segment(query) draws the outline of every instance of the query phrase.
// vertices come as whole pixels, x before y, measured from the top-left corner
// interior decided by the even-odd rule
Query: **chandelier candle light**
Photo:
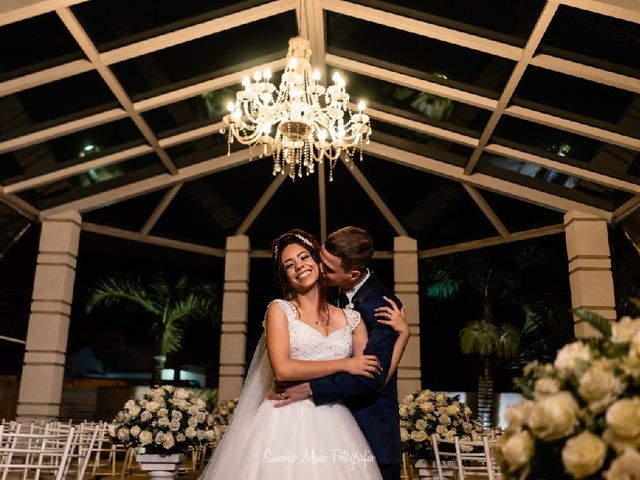
[[[319,83],[321,75],[318,70],[312,71],[310,62],[311,52],[309,40],[301,37],[290,38],[286,65],[278,90],[270,80],[272,75],[269,70],[253,72],[253,81],[246,76],[241,83],[245,89],[237,92],[235,102],[230,101],[227,105],[229,113],[223,117],[224,126],[220,133],[228,132],[228,155],[234,139],[251,148],[262,146],[260,157],[273,155],[273,175],[287,175],[294,180],[296,176],[300,177],[314,173],[315,162],[322,163],[324,158],[329,159],[330,181],[333,181],[333,170],[343,151],[345,162],[351,161],[355,152],[359,151],[361,161],[363,144],[368,144],[371,129],[368,116],[363,113],[366,104],[361,100],[358,104],[358,113],[353,114],[349,106],[349,96],[345,89],[345,81],[338,72],[333,75],[334,84],[326,88]]]

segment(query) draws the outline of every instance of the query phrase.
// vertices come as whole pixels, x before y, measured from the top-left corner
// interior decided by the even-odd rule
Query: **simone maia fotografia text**
[[[375,457],[368,449],[361,452],[353,452],[343,449],[336,448],[325,451],[313,449],[306,449],[301,453],[296,453],[280,452],[269,449],[265,450],[263,458],[265,463],[281,464],[286,463],[304,463],[315,464],[338,463],[346,464],[348,468],[353,469],[357,466],[367,468],[367,464],[375,462]]]

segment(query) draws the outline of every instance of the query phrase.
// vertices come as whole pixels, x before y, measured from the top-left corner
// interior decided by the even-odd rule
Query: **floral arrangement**
[[[399,405],[401,439],[403,450],[415,458],[434,459],[430,435],[435,434],[444,439],[452,439],[457,436],[465,440],[481,440],[483,429],[479,422],[472,418],[472,410],[459,400],[459,396],[450,397],[443,393],[435,393],[429,390],[423,390],[404,396]]]
[[[217,441],[220,440],[233,419],[233,414],[238,404],[239,398],[222,401],[212,413],[213,423]]]
[[[499,442],[498,452],[506,479],[536,478],[631,480],[640,478],[640,319],[625,317],[611,326],[599,316],[578,313],[602,333],[602,338],[575,341],[559,350],[553,364],[529,363],[524,370],[524,378],[517,380],[526,398],[522,402],[507,411],[508,429]]]
[[[110,434],[115,442],[135,448],[138,453],[185,453],[190,447],[213,442],[216,436],[214,428],[214,415],[207,413],[205,401],[195,397],[192,391],[167,385],[154,388],[140,398],[127,401],[110,426]]]

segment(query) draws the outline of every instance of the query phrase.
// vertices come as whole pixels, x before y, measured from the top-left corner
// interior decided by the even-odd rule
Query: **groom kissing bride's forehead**
[[[387,299],[391,299],[401,308],[399,300],[378,280],[368,266],[374,251],[372,239],[366,230],[357,227],[349,226],[338,230],[329,235],[320,251],[323,273],[328,286],[338,287],[339,291],[336,307],[356,309],[365,323],[369,335],[364,354],[377,356],[382,367],[382,373],[374,378],[339,373],[313,380],[284,391],[290,402],[309,395],[317,406],[341,400],[349,407],[372,449],[384,479],[400,479],[401,448],[397,396],[397,377],[395,373],[386,384],[385,379],[393,360],[394,346],[399,335],[391,328],[380,321],[385,315],[380,307],[388,305]]]

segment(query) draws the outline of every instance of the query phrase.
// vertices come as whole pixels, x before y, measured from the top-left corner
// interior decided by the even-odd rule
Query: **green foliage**
[[[192,280],[185,272],[172,281],[164,272],[156,272],[149,283],[145,283],[139,274],[125,274],[116,273],[98,281],[95,287],[90,290],[85,310],[89,314],[97,308],[110,308],[122,306],[133,312],[141,308],[151,320],[151,331],[159,354],[165,356],[180,350],[186,324],[194,320],[210,318],[212,322],[217,323],[217,303],[215,285],[209,282]]]
[[[579,317],[582,321],[586,322],[603,335],[604,338],[607,339],[611,337],[611,326],[609,321],[603,317],[595,313],[588,310],[582,309],[574,309],[575,315]]]
[[[459,336],[461,350],[463,354],[479,354],[480,356],[487,357],[496,354],[498,350],[498,339],[499,333],[498,328],[495,324],[481,320],[473,320],[465,325],[460,331]]]

